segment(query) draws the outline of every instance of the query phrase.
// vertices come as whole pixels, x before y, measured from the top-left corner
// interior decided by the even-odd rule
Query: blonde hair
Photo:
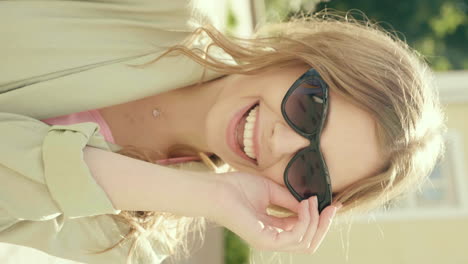
[[[257,29],[253,39],[238,38],[226,36],[207,23],[197,28],[182,44],[171,47],[157,59],[148,63],[153,63],[163,56],[185,55],[209,69],[226,74],[256,74],[271,67],[278,67],[305,64],[316,69],[333,90],[370,114],[375,119],[377,135],[383,153],[388,159],[388,163],[380,173],[356,182],[342,191],[334,194],[334,200],[343,203],[342,212],[350,210],[366,211],[387,202],[408,190],[413,189],[421,183],[434,167],[444,150],[443,138],[445,117],[440,107],[431,72],[423,58],[394,34],[386,31],[366,19],[362,21],[353,18],[349,13],[342,15],[337,12],[330,13],[321,11],[312,16],[293,17],[287,22],[267,24]],[[116,217],[127,222],[131,228],[126,238],[141,236],[140,230],[147,232],[157,232],[158,236],[166,239],[167,251],[169,255],[187,252],[186,235],[191,229],[202,230],[204,225],[203,220],[172,215],[167,213],[145,212],[123,212]],[[148,151],[126,148],[118,153],[153,162]],[[209,54],[209,50],[213,47],[219,47],[233,58],[237,64],[228,63]],[[178,222],[176,236],[168,235],[164,224],[167,219]],[[191,46],[198,37],[208,37],[211,41],[204,50]]]

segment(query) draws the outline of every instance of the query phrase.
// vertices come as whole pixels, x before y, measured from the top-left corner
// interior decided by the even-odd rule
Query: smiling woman
[[[229,228],[255,248],[278,251],[312,253],[319,247],[337,211],[365,210],[379,205],[415,186],[430,172],[442,150],[443,117],[427,66],[406,44],[367,21],[362,22],[332,14],[319,13],[315,16],[262,26],[250,40],[227,37],[206,22],[184,35],[176,22],[159,36],[167,47],[157,56],[147,50],[129,57],[128,50],[144,48],[123,47],[119,58],[132,58],[131,63],[117,64],[116,59],[104,58],[97,42],[93,62],[78,56],[72,68],[69,58],[53,57],[47,72],[30,65],[29,79],[4,69],[9,79],[0,82],[0,98],[2,142],[2,181],[23,189],[30,188],[35,196],[19,206],[4,208],[6,222],[0,226],[0,241],[31,246],[55,255],[89,263],[124,263],[122,256],[138,256],[137,263],[153,263],[186,251],[187,234],[203,230],[205,218]],[[128,4],[51,1],[48,13],[62,9],[88,16],[107,11],[114,23],[114,16],[126,16],[128,8],[143,17],[146,13]],[[109,35],[106,26],[95,32],[103,35],[102,39],[139,38],[141,33],[132,26],[122,28],[120,24],[111,28],[120,34]],[[178,7],[144,0],[145,9],[151,7],[161,19],[168,15],[160,8]],[[25,200],[5,188],[1,192],[7,205],[20,203]],[[265,211],[269,205],[281,206],[291,213],[286,217],[275,217]],[[88,35],[88,24],[72,38],[96,40]],[[48,230],[39,241],[29,236],[33,229]],[[4,1],[11,14],[18,10],[18,1]],[[51,42],[38,38],[36,44],[49,46]],[[121,39],[105,46],[129,44]],[[21,39],[16,34],[10,32],[9,39]],[[136,60],[145,54],[151,60]],[[22,226],[24,219],[28,220],[29,229]],[[75,55],[74,49],[64,50]],[[58,32],[70,32],[59,27]]]
[[[330,183],[333,200],[344,205],[342,211],[370,209],[415,186],[429,173],[442,149],[443,117],[425,65],[404,43],[377,28],[351,19],[349,15],[345,22],[336,13],[320,17],[323,13],[311,18],[298,18],[281,25],[270,25],[258,31],[271,37],[248,40],[230,40],[208,25],[194,34],[205,34],[240,63],[236,67],[211,58],[205,60],[183,46],[176,46],[168,52],[181,51],[209,68],[230,74],[208,82],[170,91],[137,101],[100,110],[112,126],[113,117],[133,116],[135,120],[142,119],[155,105],[163,111],[166,118],[138,124],[138,128],[128,122],[121,125],[134,131],[118,132],[129,140],[120,144],[146,147],[164,142],[167,147],[155,146],[152,151],[167,149],[161,157],[176,157],[206,153],[213,159],[220,160],[238,171],[265,177],[282,186],[286,186],[288,176],[296,182],[310,183],[309,187],[290,185],[289,190],[299,201],[318,194],[319,210],[323,209],[331,203],[324,203],[326,185]],[[318,117],[323,123],[323,128],[319,136],[310,141],[285,119],[281,106],[286,94],[304,73],[315,68],[327,84],[328,110]],[[305,148],[318,143],[323,160],[316,155],[308,156],[304,164],[286,173],[287,164],[295,164]],[[186,146],[186,152],[175,151],[171,153],[170,146]],[[292,118],[301,118],[312,119],[296,112]],[[432,153],[420,160],[420,153]],[[136,141],[143,139],[149,140],[141,144]],[[158,134],[162,127],[167,132]],[[329,183],[325,177],[325,173],[329,175]],[[119,108],[128,110],[120,113]],[[293,225],[283,223],[282,227]]]

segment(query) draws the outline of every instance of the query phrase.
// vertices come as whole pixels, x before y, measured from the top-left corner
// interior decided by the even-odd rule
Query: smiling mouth
[[[236,141],[241,151],[253,162],[257,165],[257,159],[255,151],[254,143],[255,127],[259,106],[258,102],[251,107],[251,108],[246,111],[240,120],[236,128],[236,136],[235,134]]]

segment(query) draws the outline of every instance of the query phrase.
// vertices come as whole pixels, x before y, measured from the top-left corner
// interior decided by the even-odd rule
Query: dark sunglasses
[[[317,196],[318,200],[318,208],[320,212],[331,203],[332,196],[331,183],[327,166],[320,150],[320,136],[327,116],[328,104],[328,86],[315,69],[311,68],[295,81],[286,94],[282,101],[281,106],[282,115],[291,128],[299,134],[310,141],[310,145],[307,147],[298,151],[289,162],[284,173],[284,180],[285,184],[294,197],[299,201],[305,200],[312,196]]]

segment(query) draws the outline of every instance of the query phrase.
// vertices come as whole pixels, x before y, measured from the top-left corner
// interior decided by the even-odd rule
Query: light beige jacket
[[[83,159],[82,149],[87,145],[113,151],[120,147],[105,141],[96,123],[89,122],[64,126],[56,125],[50,126],[38,120],[127,102],[195,83],[201,78],[203,68],[185,56],[165,57],[155,63],[140,69],[126,66],[147,62],[161,54],[165,47],[178,43],[194,30],[189,20],[192,15],[186,0],[118,0],[82,1],[0,1],[0,241],[35,248],[55,256],[86,263],[125,263],[129,245],[118,247],[106,253],[95,255],[87,254],[87,251],[104,249],[117,242],[128,229],[112,220],[110,215],[119,213],[100,186],[96,183]],[[155,247],[151,262],[139,263],[160,263],[166,256]],[[222,75],[208,70],[205,81]]]

